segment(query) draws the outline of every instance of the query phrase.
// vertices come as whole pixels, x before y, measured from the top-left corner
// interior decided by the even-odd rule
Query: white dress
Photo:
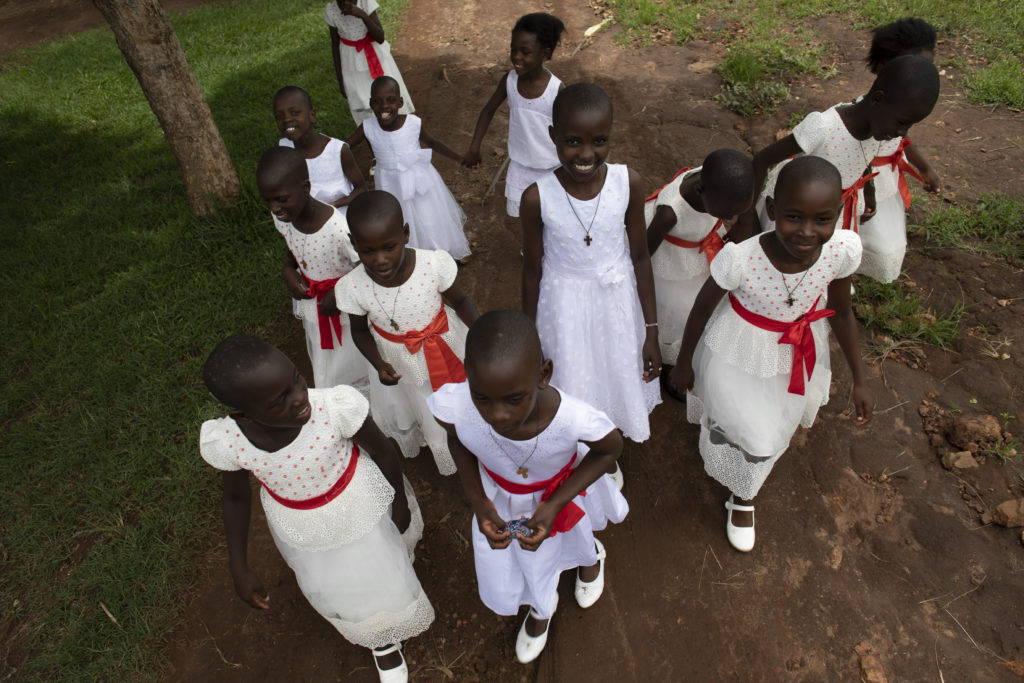
[[[541,501],[542,491],[525,494],[513,494],[498,486],[484,468],[507,480],[527,484],[552,478],[575,457],[577,467],[589,449],[580,441],[598,441],[616,428],[602,412],[561,391],[561,402],[553,421],[534,439],[515,441],[499,436],[483,419],[471,401],[468,383],[446,384],[427,400],[437,419],[455,425],[460,442],[478,458],[484,491],[503,520],[529,519]],[[596,564],[597,560],[593,532],[603,530],[609,522],[620,523],[628,512],[628,504],[607,475],[603,475],[573,501],[586,513],[573,528],[545,540],[536,551],[526,551],[516,542],[501,550],[492,549],[473,518],[472,531],[477,580],[481,599],[489,609],[500,615],[514,616],[522,605],[534,606],[541,618],[548,618],[555,603],[559,575],[564,570]],[[528,465],[528,479],[515,472],[523,464]]]
[[[857,226],[863,245],[863,257],[858,272],[881,282],[891,282],[899,277],[907,244],[905,209],[896,181],[896,175],[890,169],[874,167],[871,172],[879,171],[879,175],[874,178],[876,215],[867,222],[859,222],[865,208],[864,191],[859,190],[856,205]],[[876,157],[894,154],[903,138],[886,141],[872,139],[858,140],[852,136],[840,116],[835,106],[823,112],[812,112],[793,129],[794,138],[805,154],[821,157],[832,163],[840,171],[844,190],[859,180],[868,164]],[[764,197],[773,195],[776,178],[784,162],[770,173],[758,203],[758,213],[764,230],[774,230],[774,222],[768,219],[764,206]]]
[[[259,494],[274,541],[289,566],[294,570],[299,587],[314,608],[350,642],[369,648],[380,647],[418,635],[432,623],[435,613],[412,567],[413,550],[423,532],[423,520],[410,484],[404,481],[413,521],[404,535],[399,533],[389,514],[395,492],[370,456],[360,452],[351,481],[338,496],[322,506],[307,510],[290,508],[275,500],[266,489],[288,500],[306,500],[328,492],[350,465],[353,452],[351,438],[361,427],[368,414],[367,400],[351,387],[340,386],[330,389],[308,391],[313,415],[293,442],[279,451],[267,452],[252,445],[230,417],[205,421],[200,432],[200,454],[211,466],[223,471],[249,470],[263,485]]]
[[[332,137],[319,156],[306,160],[311,186],[311,195],[318,200],[329,204],[347,196],[353,191],[353,185],[345,174],[341,160],[341,154],[347,143]],[[281,138],[278,146],[294,147],[294,142],[286,138]],[[344,215],[347,211],[348,205],[336,208]]]
[[[505,180],[505,191],[507,214],[512,217],[518,217],[522,193],[541,176],[559,167],[558,157],[549,133],[549,127],[552,123],[552,107],[562,82],[552,74],[543,95],[536,98],[525,98],[518,91],[518,75],[512,69],[508,74],[506,82],[506,95],[509,111],[508,152],[510,161]]]
[[[469,245],[463,230],[465,215],[431,162],[432,150],[422,148],[420,144],[421,118],[409,114],[400,129],[393,131],[383,131],[375,117],[363,122],[364,132],[376,158],[376,188],[393,194],[401,203],[404,219],[410,226],[410,246],[423,249],[445,249],[455,260],[470,255]]]
[[[340,59],[346,97],[355,126],[374,116],[369,106],[371,84],[373,80],[365,53],[343,43],[339,42]],[[342,14],[336,2],[332,1],[325,6],[324,19],[329,26],[336,28],[340,37],[346,40],[354,42],[364,39],[369,33],[362,19]],[[380,43],[373,42],[372,47],[382,68],[383,74],[392,77],[398,82],[404,103],[399,113],[410,114],[416,111],[396,63],[392,57],[389,42]],[[355,0],[355,4],[369,15],[376,11],[379,6],[376,0]]]
[[[685,325],[697,295],[710,274],[708,258],[698,248],[684,247],[672,243],[666,238],[651,257],[658,315],[660,348],[663,362],[667,365],[674,365],[678,357]],[[727,231],[722,222],[709,214],[696,211],[680,194],[681,183],[688,177],[701,171],[700,166],[679,175],[661,190],[656,198],[645,202],[645,219],[649,226],[658,207],[666,206],[672,210],[677,220],[667,236],[691,242],[702,242],[714,228],[721,238]]]
[[[708,473],[742,499],[753,499],[778,459],[787,448],[797,426],[811,427],[819,408],[827,402],[831,378],[827,323],[824,318],[810,323],[817,358],[813,373],[806,382],[804,395],[789,393],[793,359],[793,345],[779,343],[780,333],[762,329],[738,316],[726,295],[714,311],[697,346],[694,357],[695,386],[687,402],[688,421],[700,425],[699,449]],[[757,237],[738,243],[727,243],[711,265],[711,276],[750,312],[781,322],[793,322],[816,306],[824,308],[829,282],[852,275],[859,264],[861,252],[860,238],[851,231],[838,230],[822,248],[818,261],[806,272],[784,275],[771,264]],[[794,306],[787,306],[787,289],[793,290]]]
[[[327,388],[341,384],[353,385],[365,392],[367,385],[368,364],[353,342],[348,315],[338,316],[342,332],[340,339],[332,322],[329,326],[333,348],[321,349],[321,332],[316,297],[293,301],[293,312],[302,322],[305,333],[307,349],[312,364],[314,385],[318,388]],[[274,226],[284,238],[290,251],[299,264],[299,269],[305,279],[320,281],[343,277],[359,263],[359,259],[350,242],[348,226],[343,214],[335,209],[334,215],[315,233],[307,234],[297,229],[290,223],[284,223],[274,218]]]
[[[413,355],[404,344],[384,339],[373,326],[392,333],[391,319],[399,326],[398,334],[425,329],[434,319],[443,305],[441,294],[455,282],[457,270],[454,260],[444,251],[416,250],[416,266],[410,278],[399,287],[384,287],[373,282],[361,264],[338,283],[335,289],[337,304],[341,311],[354,315],[367,316],[371,332],[383,360],[392,365],[401,378],[396,386],[384,386],[372,367],[369,372],[371,404],[375,421],[388,436],[396,439],[405,457],[415,457],[423,444],[430,448],[439,471],[444,476],[457,471],[448,446],[446,431],[436,422],[425,401],[433,391],[422,347]],[[445,307],[449,330],[440,336],[459,359],[464,359],[467,327],[451,308]]]
[[[540,195],[544,253],[536,320],[545,356],[554,361],[553,383],[607,414],[625,436],[640,443],[650,436],[648,414],[660,401],[659,382],[644,383],[642,353],[645,329],[633,267],[628,248],[624,219],[629,197],[628,169],[625,165],[608,164],[605,183],[597,198],[587,201],[571,199],[553,172],[541,177],[537,182]],[[586,226],[590,226],[591,246],[585,245]]]

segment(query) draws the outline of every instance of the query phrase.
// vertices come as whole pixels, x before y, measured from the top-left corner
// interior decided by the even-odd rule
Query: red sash
[[[856,212],[858,200],[858,193],[871,179],[878,175],[878,171],[861,177],[856,182],[849,187],[844,189],[842,193],[842,200],[844,204],[842,229],[851,229],[855,232],[858,232],[858,217]]]
[[[905,155],[905,149],[912,144],[911,140],[903,138],[895,152],[891,155],[874,158],[870,164],[874,167],[881,167],[888,166],[898,175],[898,188],[907,211],[911,205],[911,194],[906,174],[910,175],[923,183],[924,179],[907,161]]]
[[[684,173],[692,169],[689,167],[685,167],[676,172],[670,181],[660,188],[654,192],[643,201],[647,202],[656,199],[663,190],[677,178]]]
[[[484,466],[485,470],[495,483],[508,492],[521,495],[543,491],[541,500],[546,501],[571,475],[576,470],[572,466],[576,457],[575,452],[569,462],[555,475],[551,479],[526,484],[509,481],[501,477]],[[550,536],[554,537],[559,533],[567,532],[575,526],[586,513],[574,502],[570,501],[558,514],[555,518]],[[585,489],[580,495],[586,496]]]
[[[670,235],[665,236],[665,241],[677,246],[685,248],[699,248],[699,253],[704,253],[709,265],[724,246],[724,242],[717,232],[723,222],[720,218],[715,224],[711,231],[699,242],[689,241]]]
[[[326,316],[320,313],[319,305],[322,300],[333,288],[340,278],[335,278],[321,281],[308,279],[309,288],[306,293],[311,297],[315,296],[317,304],[318,326],[320,334],[320,349],[334,349],[332,330],[337,334],[339,348],[342,344],[342,327],[340,315]]]
[[[347,46],[355,48],[357,52],[364,52],[365,57],[368,65],[371,78],[375,79],[384,75],[383,70],[373,45],[375,42],[368,32],[364,37],[357,41],[350,41],[343,38],[339,35],[339,41]]]
[[[812,376],[816,361],[816,351],[810,323],[817,320],[833,316],[835,311],[827,308],[815,310],[820,300],[820,295],[809,312],[792,322],[784,322],[765,317],[745,309],[731,293],[729,299],[733,309],[741,318],[755,326],[768,331],[782,333],[778,344],[792,344],[794,348],[790,382],[788,392],[799,395],[805,395],[804,368],[809,380]]]
[[[350,462],[337,481],[326,493],[308,499],[300,500],[287,499],[275,494],[264,482],[264,488],[273,499],[288,508],[304,510],[314,509],[325,505],[343,492],[354,475],[359,457],[359,449],[357,444],[353,443]]]
[[[428,326],[421,330],[398,334],[390,333],[371,323],[376,332],[384,339],[397,343],[403,343],[409,352],[414,355],[422,348],[432,387],[435,391],[445,384],[463,382],[466,378],[463,363],[440,336],[449,330],[447,315],[443,303],[438,313]]]

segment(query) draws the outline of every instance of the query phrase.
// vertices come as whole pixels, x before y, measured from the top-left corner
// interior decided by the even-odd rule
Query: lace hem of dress
[[[897,254],[875,254],[865,249],[862,253],[861,261],[856,273],[864,275],[882,283],[892,282],[899,278],[902,268],[905,252]]]
[[[406,640],[422,633],[430,626],[434,619],[434,610],[425,592],[421,590],[419,596],[403,610],[396,612],[380,612],[358,622],[353,622],[335,618],[328,618],[331,623],[345,639],[354,644],[369,648],[379,648]]]
[[[727,300],[723,300],[723,304],[718,307],[709,322],[702,342],[727,363],[759,378],[791,373],[793,358],[793,345],[779,343],[780,333],[763,330],[741,319],[731,308]],[[814,337],[816,354],[820,357],[829,352],[825,319],[811,322],[812,333]]]
[[[274,500],[269,494],[261,489],[261,499],[267,519],[284,542],[298,549],[321,551],[333,549],[354,542],[369,532],[389,510],[394,497],[394,490],[369,455],[361,455],[352,479],[346,488],[338,497],[321,507],[310,510],[288,508]]]

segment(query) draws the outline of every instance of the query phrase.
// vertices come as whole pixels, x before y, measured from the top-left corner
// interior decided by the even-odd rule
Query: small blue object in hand
[[[524,519],[519,519],[517,520],[511,520],[508,524],[505,530],[511,535],[518,533],[525,537],[528,537],[532,535],[533,531],[530,527],[528,527]]]

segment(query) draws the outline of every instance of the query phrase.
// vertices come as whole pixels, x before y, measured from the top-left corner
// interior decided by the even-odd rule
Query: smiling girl
[[[799,426],[810,427],[820,407],[828,401],[831,377],[828,338],[823,319],[828,318],[852,373],[856,425],[863,425],[871,418],[872,403],[858,346],[856,321],[850,306],[850,277],[860,263],[861,243],[855,231],[835,230],[842,203],[841,177],[835,167],[824,159],[809,156],[796,158],[780,171],[774,197],[766,198],[767,213],[775,222],[775,230],[739,243],[727,243],[710,265],[711,274],[698,295],[687,322],[677,363],[670,376],[677,390],[692,389],[687,402],[688,420],[700,425],[699,448],[707,473],[730,490],[726,523],[727,538],[736,550],[750,551],[754,544],[753,500]]]

